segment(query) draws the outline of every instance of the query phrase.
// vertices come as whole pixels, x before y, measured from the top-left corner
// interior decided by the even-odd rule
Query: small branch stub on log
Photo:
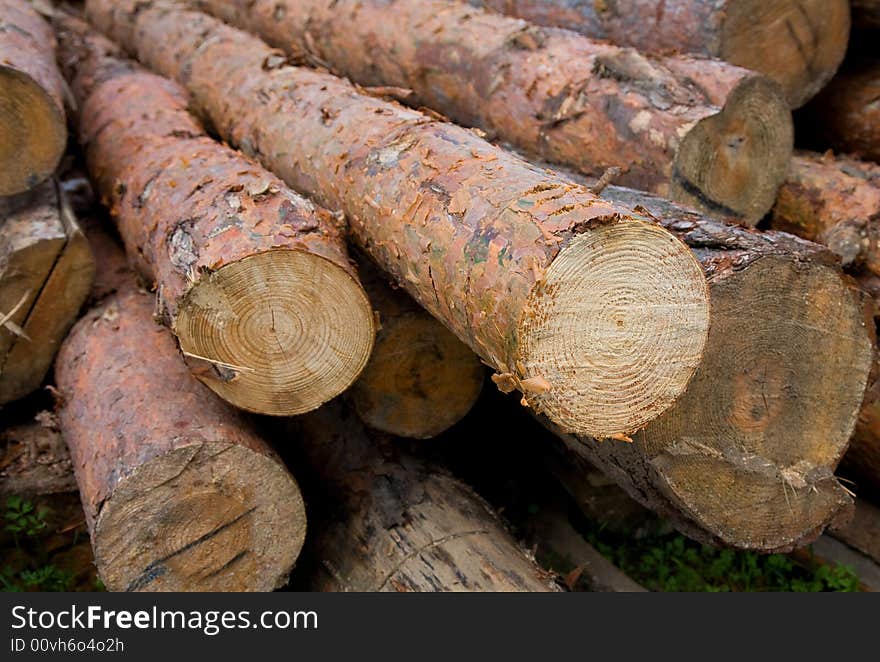
[[[667,408],[681,394],[699,362],[708,327],[708,296],[702,271],[688,248],[656,224],[607,204],[583,189],[542,172],[468,131],[359,92],[351,84],[327,74],[290,66],[265,44],[208,16],[161,3],[88,2],[88,17],[164,74],[185,81],[196,102],[224,138],[254,154],[293,187],[346,214],[354,240],[419,303],[516,387],[540,382],[548,387],[525,393],[527,403],[566,428],[604,437],[635,430]]]
[[[240,1],[190,0],[194,4],[243,29],[249,30],[291,54],[310,52],[336,72],[364,85],[394,85],[414,90],[411,104],[429,107],[464,125],[477,127],[542,159],[571,166],[597,177],[612,165],[623,169],[618,183],[663,195],[750,226],[756,224],[769,210],[785,174],[794,141],[790,109],[779,86],[760,74],[719,61],[689,56],[649,56],[564,30],[543,28],[448,0],[397,0],[390,12],[386,0],[258,0]]]
[[[80,105],[80,137],[96,187],[116,218],[120,233],[141,272],[157,285],[161,311],[195,374],[222,398],[248,411],[276,415],[293,415],[314,409],[347,389],[365,366],[373,344],[373,318],[369,302],[349,261],[339,223],[254,162],[209,138],[200,124],[187,111],[186,91],[122,58],[114,45],[74,18],[58,19],[62,61]]]
[[[5,196],[22,192],[37,185],[51,175],[57,166],[66,147],[67,133],[63,99],[63,81],[55,63],[55,43],[51,28],[26,0],[0,0],[0,195]]]
[[[55,181],[47,181],[33,190],[8,198],[0,198],[0,405],[16,400],[38,389],[49,370],[63,338],[74,322],[87,296],[94,277],[95,264],[87,242]]]
[[[56,364],[56,379],[61,398],[60,426],[71,453],[99,573],[107,588],[114,591],[269,591],[285,583],[305,536],[305,512],[298,486],[279,459],[238,414],[192,377],[180,357],[172,335],[153,321],[154,298],[134,288],[134,275],[118,274],[117,293],[89,312],[75,327],[63,346]]]
[[[661,3],[638,0],[615,0],[611,2],[587,2],[567,0],[470,0],[471,4],[518,17],[540,25],[571,29],[593,39],[607,40],[621,46],[630,46],[644,52],[662,53],[685,52],[723,59],[738,66],[763,73],[780,84],[791,107],[798,108],[811,98],[831,79],[846,54],[850,24],[849,0],[666,0]]]

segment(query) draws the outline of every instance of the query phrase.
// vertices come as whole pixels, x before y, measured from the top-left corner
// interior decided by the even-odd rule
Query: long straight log
[[[485,378],[484,366],[472,350],[422,308],[404,292],[391,286],[377,268],[364,258],[358,260],[361,279],[379,320],[376,342],[368,364],[350,391],[352,404],[359,417],[370,427],[401,437],[423,439],[434,437],[461,420],[470,410],[480,394]]]
[[[811,98],[831,79],[846,54],[850,25],[849,0],[666,0],[662,3],[639,0],[615,0],[611,2],[592,2],[580,0],[469,0],[470,4],[524,19],[538,25],[571,29],[593,39],[599,39],[653,53],[686,52],[721,59],[741,67],[763,73],[780,84],[791,107],[798,108]]]
[[[243,409],[265,414],[292,415],[313,409],[349,388],[366,364],[373,344],[373,312],[348,258],[339,223],[250,159],[212,140],[187,110],[186,90],[123,59],[115,46],[77,19],[58,17],[62,61],[80,107],[80,136],[90,173],[103,200],[111,208],[128,251],[144,276],[157,284],[160,309],[195,374],[221,397]]]
[[[790,111],[779,87],[764,76],[718,61],[681,56],[652,57],[562,30],[540,27],[448,0],[245,0],[233,1],[191,0],[195,4],[240,27],[251,30],[292,55],[324,63],[360,84],[397,86],[414,91],[412,102],[426,105],[466,125],[475,126],[540,158],[569,165],[596,176],[613,165],[623,169],[619,183],[676,199],[748,225],[755,225],[770,209],[790,158],[793,137]]]
[[[822,247],[778,231],[762,233],[723,224],[644,193],[608,186],[602,194],[620,205],[639,206],[657,215],[691,247],[705,268],[712,299],[712,322],[704,358],[686,393],[674,406],[633,436],[633,444],[615,445],[572,435],[562,436],[568,450],[602,469],[639,502],[668,518],[689,536],[734,547],[764,551],[792,550],[816,537],[852,500],[833,474],[854,430],[870,372],[874,333],[869,303],[853,280],[841,273],[834,255]],[[567,488],[576,493],[568,471]]]
[[[371,438],[356,415],[337,401],[287,424],[312,471],[320,478],[325,519],[314,524],[309,546],[318,566],[310,580],[312,589],[328,591],[517,591],[542,592],[557,590],[555,584],[520,549],[489,506],[473,490],[443,470],[431,466],[403,452],[399,444],[383,444]]]
[[[56,168],[66,148],[67,132],[63,99],[63,82],[55,62],[55,43],[51,28],[26,0],[0,0],[0,196],[17,194],[35,186],[50,176]]]
[[[259,40],[207,16],[162,3],[89,1],[86,9],[91,20],[160,71],[185,82],[198,105],[224,138],[258,157],[293,187],[314,195],[319,203],[345,211],[353,238],[399,284],[500,374],[494,378],[505,390],[521,389],[527,403],[564,428],[603,437],[637,429],[671,405],[684,389],[699,362],[708,327],[708,296],[701,268],[687,248],[658,225],[602,201],[589,191],[534,167],[463,129],[359,92],[347,82],[321,72],[295,67]]]
[[[808,135],[811,145],[821,149],[832,148],[837,151],[849,153],[862,158],[880,162],[880,104],[876,103],[880,95],[880,60],[873,51],[874,58],[849,60],[830,83],[802,112],[798,119],[799,132]]]
[[[304,542],[306,512],[297,484],[275,454],[234,410],[220,401],[191,375],[180,357],[173,336],[152,319],[156,298],[136,289],[133,274],[114,270],[115,293],[93,308],[73,329],[59,354],[55,374],[61,400],[59,415],[62,433],[69,446],[99,572],[106,588],[116,591],[266,591],[284,584]]]
[[[802,151],[793,157],[788,178],[781,188],[771,216],[771,226],[775,229],[796,234],[800,237],[826,245],[840,257],[844,266],[864,269],[876,275],[880,275],[880,178],[880,166],[848,157]]]
[[[0,326],[0,406],[29,394],[41,385],[66,334],[75,321],[90,289],[95,271],[95,265],[88,244],[55,181],[48,181],[30,191],[8,198],[0,198]]]

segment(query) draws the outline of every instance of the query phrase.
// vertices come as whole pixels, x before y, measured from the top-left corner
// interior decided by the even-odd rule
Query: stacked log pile
[[[0,405],[46,408],[37,391],[46,383],[57,410],[34,423],[0,414],[2,494],[79,490],[99,576],[110,591],[274,590],[294,578],[297,586],[330,591],[469,591],[644,590],[605,560],[569,522],[561,489],[545,496],[527,543],[535,551],[572,560],[563,578],[544,571],[490,505],[435,457],[430,439],[451,437],[487,410],[473,405],[491,393],[508,407],[526,407],[537,421],[544,467],[577,504],[624,530],[653,512],[698,542],[761,553],[797,551],[810,543],[877,555],[876,510],[867,499],[880,497],[880,364],[875,343],[880,294],[880,152],[872,66],[848,35],[876,29],[873,3],[801,0],[580,3],[566,0],[87,0],[81,11],[64,4],[0,1]],[[58,183],[72,163],[80,163],[89,178]]]

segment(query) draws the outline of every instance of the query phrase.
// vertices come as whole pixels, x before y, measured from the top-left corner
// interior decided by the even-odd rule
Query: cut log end
[[[763,77],[753,76],[743,80],[731,94],[723,110],[698,122],[682,139],[675,161],[670,193],[673,199],[717,215],[734,219],[746,225],[755,226],[772,207],[779,188],[786,176],[793,149],[793,126],[790,111],[778,85]]]
[[[284,584],[304,542],[306,523],[304,505],[297,484],[276,460],[242,446],[218,441],[181,447],[144,463],[122,481],[101,510],[94,533],[96,565],[107,588],[114,591],[269,591]]]
[[[763,73],[780,84],[790,107],[798,108],[815,95],[832,77],[843,60],[848,45],[850,24],[849,0],[739,0],[728,3],[720,37],[720,57],[739,66]]]
[[[471,409],[480,393],[484,379],[484,369],[478,357],[455,336],[436,320],[418,312],[382,320],[382,325],[371,360],[352,390],[353,403],[358,416],[372,428],[407,438],[426,439],[436,436],[462,419]]]
[[[52,97],[35,81],[27,75],[13,68],[0,65],[0,195],[7,196],[28,190],[47,178],[54,172],[66,148],[67,134],[65,117]]]
[[[602,438],[635,431],[670,407],[683,392],[699,364],[708,335],[709,314],[708,291],[703,271],[690,250],[661,227],[630,219],[580,234],[559,254],[546,273],[544,282],[534,290],[520,324],[519,368],[523,385],[538,384],[536,389],[524,388],[527,402],[567,430]]]
[[[816,536],[851,499],[832,475],[854,429],[871,364],[871,333],[866,329],[862,298],[834,267],[815,265],[810,269],[788,258],[770,256],[712,286],[713,322],[703,362],[688,389],[677,405],[637,435],[636,443],[644,445],[669,497],[705,529],[728,545],[769,551],[789,549]],[[718,375],[734,375],[733,379],[718,379]]]
[[[373,317],[370,303],[355,278],[339,265],[312,253],[295,250],[271,250],[234,262],[200,278],[183,297],[174,326],[181,348],[195,374],[221,397],[244,410],[271,415],[296,415],[312,410],[348,389],[366,366],[373,346]]]

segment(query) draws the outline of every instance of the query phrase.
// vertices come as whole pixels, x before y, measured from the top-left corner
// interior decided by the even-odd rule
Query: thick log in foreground
[[[480,394],[486,374],[482,363],[472,350],[417,304],[404,292],[389,284],[381,272],[364,257],[358,260],[361,279],[379,319],[376,341],[369,363],[350,391],[352,403],[359,417],[370,427],[401,437],[423,439],[434,437],[461,420],[470,410]]]
[[[95,271],[95,264],[88,245],[69,206],[54,181],[48,181],[34,189],[9,198],[0,198],[0,406],[24,396],[40,387],[66,334],[75,321],[90,289]]]
[[[793,233],[806,239],[826,245],[840,257],[844,266],[866,269],[874,275],[880,275],[880,174],[880,166],[848,157],[802,151],[792,159],[789,176],[781,188],[771,216],[771,226],[775,229]]]
[[[763,73],[781,85],[792,108],[800,107],[820,90],[831,79],[846,54],[850,25],[850,0],[670,0],[660,3],[641,0],[615,0],[611,2],[592,2],[580,0],[469,0],[470,4],[518,17],[539,25],[569,29],[594,39],[606,40],[621,46],[630,46],[644,52],[659,53],[686,52],[722,59],[741,67]]]
[[[562,435],[568,449],[603,470],[639,502],[668,518],[691,537],[745,549],[765,551],[791,550],[810,541],[852,500],[833,475],[856,424],[871,365],[874,332],[869,303],[852,280],[841,273],[834,255],[822,247],[781,232],[761,232],[725,225],[643,193],[610,186],[602,193],[619,204],[645,208],[659,217],[693,249],[705,268],[712,299],[712,322],[704,358],[686,393],[673,407],[633,436],[633,444],[600,443],[588,438]],[[564,481],[569,492],[579,494],[569,470]]]
[[[296,58],[321,63],[363,85],[388,85],[411,89],[414,96],[408,103],[426,105],[465,125],[478,127],[542,159],[569,165],[595,177],[614,165],[623,169],[619,183],[663,195],[747,225],[755,225],[770,208],[786,172],[793,141],[792,116],[779,86],[759,74],[719,61],[682,56],[652,57],[563,30],[541,27],[448,0],[242,0],[233,1],[190,0],[239,27],[253,31]]]
[[[877,101],[880,96],[880,59],[873,50],[874,58],[849,60],[824,90],[798,115],[798,130],[808,136],[811,145],[821,149],[832,148],[837,151],[853,154],[858,157],[880,162],[880,105]]]
[[[442,469],[435,468],[405,453],[399,444],[373,439],[355,414],[338,401],[287,423],[286,434],[292,435],[313,472],[320,478],[324,520],[313,524],[308,544],[318,566],[310,582],[313,589],[327,591],[437,591],[542,592],[558,590],[551,578],[526,557],[490,507],[473,490]]]
[[[163,73],[182,80],[223,138],[256,155],[292,187],[312,194],[319,203],[346,212],[354,240],[415,299],[499,373],[495,379],[505,390],[521,389],[528,404],[568,430],[604,437],[638,429],[672,404],[682,392],[701,358],[708,325],[708,295],[702,270],[688,249],[660,226],[598,199],[589,191],[536,168],[479,138],[472,132],[362,93],[345,81],[321,72],[290,66],[284,57],[257,39],[205,15],[162,3],[89,1],[89,19]]]
[[[117,47],[77,19],[58,18],[61,60],[80,106],[80,139],[97,190],[116,218],[120,233],[140,271],[157,286],[161,311],[195,375],[224,399],[246,410],[272,415],[293,415],[314,409],[349,388],[366,364],[373,344],[373,319],[370,305],[347,255],[339,223],[254,162],[208,137],[200,124],[187,111],[188,98],[184,89],[120,57]]]
[[[69,446],[100,576],[110,591],[268,591],[284,584],[303,544],[306,524],[304,506],[297,484],[268,446],[233,409],[218,399],[186,370],[172,335],[152,319],[156,298],[135,288],[134,275],[117,271],[117,291],[78,322],[63,346],[56,363],[56,380],[61,399],[59,415],[62,433]]]
[[[26,0],[0,0],[0,197],[23,192],[37,185],[51,175],[56,168],[65,150],[67,141],[67,128],[64,108],[63,81],[55,63],[55,41],[51,28]]]

